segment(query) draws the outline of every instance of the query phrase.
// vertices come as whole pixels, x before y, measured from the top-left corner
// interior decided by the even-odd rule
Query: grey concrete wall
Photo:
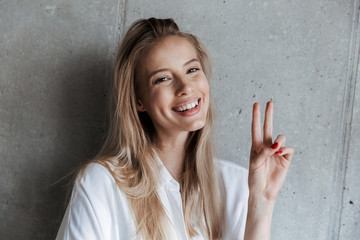
[[[71,177],[61,179],[94,154],[100,145],[104,122],[105,94],[112,70],[117,43],[128,26],[136,19],[153,16],[174,18],[183,30],[197,34],[213,56],[214,74],[211,88],[217,105],[217,125],[215,137],[218,156],[239,163],[247,168],[250,143],[251,106],[255,100],[264,103],[271,98],[275,102],[274,133],[287,135],[289,145],[294,146],[296,151],[286,182],[278,197],[272,225],[272,239],[358,239],[360,232],[360,178],[358,173],[360,169],[360,95],[358,64],[360,35],[359,22],[359,0],[247,1],[175,1],[171,3],[159,0],[147,1],[106,0],[100,1],[55,1],[36,0],[31,1],[0,1],[0,187],[0,235],[5,239],[52,239],[55,235],[64,211],[65,191]]]

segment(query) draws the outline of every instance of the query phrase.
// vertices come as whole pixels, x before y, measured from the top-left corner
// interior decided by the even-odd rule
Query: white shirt
[[[125,195],[118,187],[109,171],[100,164],[93,163],[88,166],[82,179],[75,183],[70,201],[61,224],[56,240],[86,240],[99,239],[120,240],[137,239],[134,235],[136,228],[135,222],[131,212],[129,203]],[[226,198],[225,228],[224,230],[223,239],[229,240],[238,239],[243,239],[245,228],[247,212],[247,204],[249,191],[247,182],[248,176],[248,171],[232,162],[221,160],[215,160],[215,168],[220,171],[219,185],[223,186],[220,193]],[[187,240],[188,238],[184,221],[179,183],[175,181],[165,167],[161,163],[161,175],[158,190],[159,196],[167,215],[174,227],[171,231],[173,235],[171,239]],[[196,238],[192,238],[197,240],[205,239],[198,230],[199,234]]]

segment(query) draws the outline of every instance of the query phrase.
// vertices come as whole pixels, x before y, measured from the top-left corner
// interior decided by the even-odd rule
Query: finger
[[[284,158],[290,162],[294,153],[294,148],[290,147],[283,147],[279,149],[275,154],[278,154],[279,156],[283,156]]]
[[[285,146],[286,138],[284,135],[280,134],[281,135],[278,135],[274,142],[275,143],[271,145],[272,148],[276,150],[281,148],[281,147]]]
[[[270,100],[267,104],[265,112],[264,127],[264,143],[269,146],[270,145],[272,144],[272,140],[273,122],[273,102],[271,101]]]
[[[273,155],[276,151],[276,149],[272,149],[271,147],[263,147],[261,151],[260,151],[258,155],[256,155],[252,160],[252,164],[253,162],[255,166],[259,166],[269,157]]]
[[[252,126],[251,128],[252,134],[252,142],[253,146],[258,146],[261,142],[261,132],[260,113],[260,107],[259,103],[255,102],[253,106]]]

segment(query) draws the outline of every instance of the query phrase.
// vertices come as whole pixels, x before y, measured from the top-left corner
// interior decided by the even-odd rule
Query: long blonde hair
[[[135,71],[136,65],[143,51],[152,43],[161,38],[168,36],[178,36],[186,38],[193,46],[208,79],[211,75],[211,65],[207,53],[196,37],[190,34],[181,32],[173,19],[159,19],[151,18],[135,21],[125,35],[118,50],[114,74],[114,79],[111,89],[109,103],[109,125],[105,141],[97,156],[90,162],[97,162],[105,166],[112,174],[120,190],[128,197],[137,225],[137,235],[147,239],[168,239],[166,226],[169,220],[163,208],[157,192],[157,187],[159,171],[155,150],[157,149],[154,141],[155,131],[150,118],[146,112],[136,112],[136,98]],[[197,224],[200,228],[202,233],[209,239],[218,239],[222,238],[223,204],[220,200],[214,167],[211,138],[211,132],[213,119],[211,105],[210,103],[205,126],[201,129],[190,133],[187,141],[182,181],[180,182],[183,207],[186,229],[191,238],[198,234],[195,228]]]

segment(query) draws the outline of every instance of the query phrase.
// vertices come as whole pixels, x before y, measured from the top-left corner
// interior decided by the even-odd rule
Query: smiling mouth
[[[199,104],[199,103],[201,99],[200,98],[192,102],[185,104],[181,106],[175,107],[173,110],[177,112],[185,112],[194,110]]]

